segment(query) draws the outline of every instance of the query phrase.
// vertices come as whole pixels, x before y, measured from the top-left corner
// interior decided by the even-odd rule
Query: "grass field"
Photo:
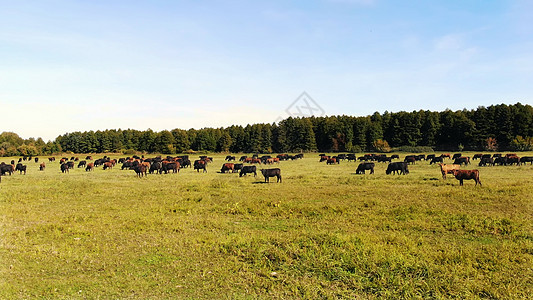
[[[93,172],[75,169],[68,174],[61,174],[58,162],[48,163],[45,172],[38,172],[38,164],[28,161],[28,175],[3,176],[0,185],[0,299],[58,299],[131,298],[139,299],[198,298],[370,298],[469,298],[516,299],[533,298],[533,166],[467,167],[479,169],[483,187],[474,187],[474,181],[466,181],[462,188],[453,177],[443,180],[437,166],[422,161],[410,167],[410,175],[385,175],[386,164],[376,163],[376,174],[354,175],[358,163],[346,162],[331,166],[318,162],[317,154],[306,154],[303,160],[280,162],[284,182],[264,184],[262,175],[239,178],[238,174],[219,174],[224,155],[215,155],[205,174],[183,168],[179,174],[153,175],[139,179],[133,171],[105,170],[100,167]]]

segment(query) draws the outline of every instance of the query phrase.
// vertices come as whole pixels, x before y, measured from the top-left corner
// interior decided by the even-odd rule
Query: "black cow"
[[[36,157],[34,159],[35,163],[38,163],[39,159],[40,158]]]
[[[256,166],[243,166],[240,171],[239,176],[240,177],[241,177],[248,174],[249,173],[253,173],[255,178],[257,174],[256,171]]]
[[[86,161],[84,160],[80,161],[79,162],[77,168],[85,167],[86,165]]]
[[[60,165],[61,172],[63,173],[67,173],[69,172],[69,168],[67,164],[65,163],[64,163]]]
[[[431,160],[435,157],[437,156],[434,154],[429,154],[428,156],[427,154],[426,160]]]
[[[443,157],[433,157],[430,162],[430,166],[431,165],[435,163],[443,163]]]
[[[235,165],[234,163],[234,168],[233,172],[238,172],[243,168],[243,164],[241,163],[236,163]]]
[[[261,169],[261,173],[262,173],[265,179],[265,182],[269,182],[269,178],[272,177],[277,177],[277,182],[281,183],[282,182],[281,171],[279,168],[274,168],[272,169]]]
[[[501,157],[495,157],[494,162],[495,166],[496,165],[502,166],[507,165],[507,159],[508,161],[507,157],[503,157],[499,156]]]
[[[26,173],[26,165],[24,165],[20,163],[19,162],[16,166],[15,171],[19,171],[21,175],[24,171],[24,176]]]
[[[406,156],[404,160],[404,162],[408,163],[409,164],[415,164],[416,162],[416,157],[412,155],[408,156]]]
[[[206,165],[208,164],[203,160],[196,160],[194,163],[194,170],[197,170],[198,173],[201,170],[203,170],[203,172],[207,172]]]
[[[69,169],[74,169],[74,161],[69,161],[65,163]]]
[[[189,159],[183,159],[180,165],[181,165],[182,168],[189,167],[191,166],[191,163]]]
[[[153,174],[155,172],[161,174],[162,168],[162,163],[160,162],[153,162],[155,163],[151,164],[148,172],[150,173],[148,174]]]
[[[467,157],[458,157],[457,159],[456,157],[453,164],[465,165],[465,166],[469,164],[469,158]]]
[[[460,153],[455,153],[452,158],[452,159],[456,160],[455,159],[462,157],[462,154]]]
[[[246,156],[241,156],[239,160],[239,161],[243,161],[248,157]]]
[[[10,175],[15,172],[15,167],[11,164],[6,164],[2,162],[0,165],[0,176],[2,176],[6,174],[7,172]]]
[[[386,174],[388,175],[392,173],[397,173],[398,175],[402,174],[405,175],[409,173],[408,166],[407,162],[394,162],[389,164],[387,170],[386,169]]]
[[[356,174],[365,174],[365,170],[370,170],[370,174],[373,174],[374,172],[374,168],[375,164],[372,162],[363,162],[358,165],[356,172]]]
[[[479,166],[494,166],[494,159],[491,157],[481,157],[479,164]]]
[[[133,162],[129,161],[125,161],[127,162],[124,162],[121,168],[121,170],[128,169],[132,169],[134,166]]]
[[[527,164],[525,163],[530,162],[532,166],[533,164],[533,157],[531,156],[525,156],[521,158],[520,159],[520,164]]]
[[[507,164],[510,165],[517,164],[515,165],[520,165],[520,158],[517,156],[511,156],[507,158]]]

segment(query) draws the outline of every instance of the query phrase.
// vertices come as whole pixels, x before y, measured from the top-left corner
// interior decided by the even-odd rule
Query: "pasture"
[[[438,166],[423,161],[409,166],[409,175],[385,175],[386,163],[376,163],[375,174],[355,175],[359,162],[344,162],[327,166],[315,153],[306,153],[304,159],[282,162],[273,166],[281,169],[283,183],[264,183],[260,171],[257,177],[218,173],[226,156],[215,154],[206,174],[183,168],[178,174],[149,175],[140,179],[130,170],[96,168],[92,173],[76,167],[67,174],[61,173],[58,161],[50,163],[46,160],[46,169],[40,173],[38,163],[25,161],[28,171],[26,175],[3,176],[0,185],[0,298],[4,299],[169,298],[247,298],[477,298],[529,298],[533,293],[533,165],[478,167],[476,161],[465,169],[478,169],[483,186],[474,187],[474,182],[468,179],[461,188],[452,174],[443,180]],[[1,158],[6,164],[15,158]],[[116,159],[127,155],[111,155]]]

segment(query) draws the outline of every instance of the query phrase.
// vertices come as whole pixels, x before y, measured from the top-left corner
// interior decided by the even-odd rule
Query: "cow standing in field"
[[[26,173],[26,169],[27,169],[26,165],[24,165],[20,163],[19,162],[16,166],[15,170],[20,172],[21,175],[23,172],[25,176]]]
[[[15,171],[15,166],[11,164],[5,164],[3,161],[0,165],[0,175],[2,176],[6,174],[7,173],[11,176]]]
[[[222,173],[230,172],[230,170],[233,174],[234,168],[234,163],[225,163],[222,165],[221,172]]]
[[[88,171],[93,171],[94,169],[94,164],[92,163],[88,163],[86,166],[85,170]]]
[[[45,163],[43,162],[42,162],[39,167],[40,172],[41,171],[44,171],[46,166],[45,167]]]
[[[194,163],[194,170],[197,170],[198,173],[201,170],[203,170],[203,172],[207,172],[206,165],[208,164],[203,160],[196,160]]]
[[[483,157],[480,159],[479,166],[494,166],[494,159],[491,157]]]
[[[453,170],[460,169],[460,165],[456,164],[449,165],[440,163],[439,166],[440,166],[443,179],[446,179],[446,174],[451,173],[452,173]]]
[[[370,174],[374,174],[374,170],[375,164],[372,162],[364,162],[359,164],[356,170],[356,174],[365,174],[365,170],[370,170]]]
[[[239,176],[240,177],[241,177],[249,173],[253,173],[255,178],[257,174],[256,171],[256,166],[243,166],[240,171]]]
[[[480,186],[482,185],[480,180],[479,177],[479,171],[477,170],[461,170],[455,169],[457,170],[452,170],[452,172],[456,179],[460,181],[460,186],[463,186],[463,180],[474,180],[477,187],[478,182]]]
[[[69,168],[67,164],[66,163],[62,163],[60,166],[60,169],[62,173],[69,173]]]
[[[144,176],[147,176],[147,169],[146,165],[140,164],[135,167],[134,166],[134,170],[138,177],[140,178]]]
[[[398,175],[402,174],[405,175],[409,173],[408,166],[407,162],[392,162],[394,163],[390,163],[387,168],[386,173],[388,175],[392,173],[397,173]]]
[[[272,169],[261,169],[261,173],[262,173],[265,179],[265,182],[269,182],[269,178],[272,177],[277,177],[277,182],[281,183],[282,182],[281,171],[279,168],[274,168]]]
[[[521,158],[520,159],[520,165],[523,164],[527,164],[525,163],[530,162],[532,166],[533,164],[533,157],[531,156],[525,156]]]

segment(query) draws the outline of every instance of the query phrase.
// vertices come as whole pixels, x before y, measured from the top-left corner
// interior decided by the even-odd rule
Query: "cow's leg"
[[[460,186],[463,186],[463,179],[460,179]]]

